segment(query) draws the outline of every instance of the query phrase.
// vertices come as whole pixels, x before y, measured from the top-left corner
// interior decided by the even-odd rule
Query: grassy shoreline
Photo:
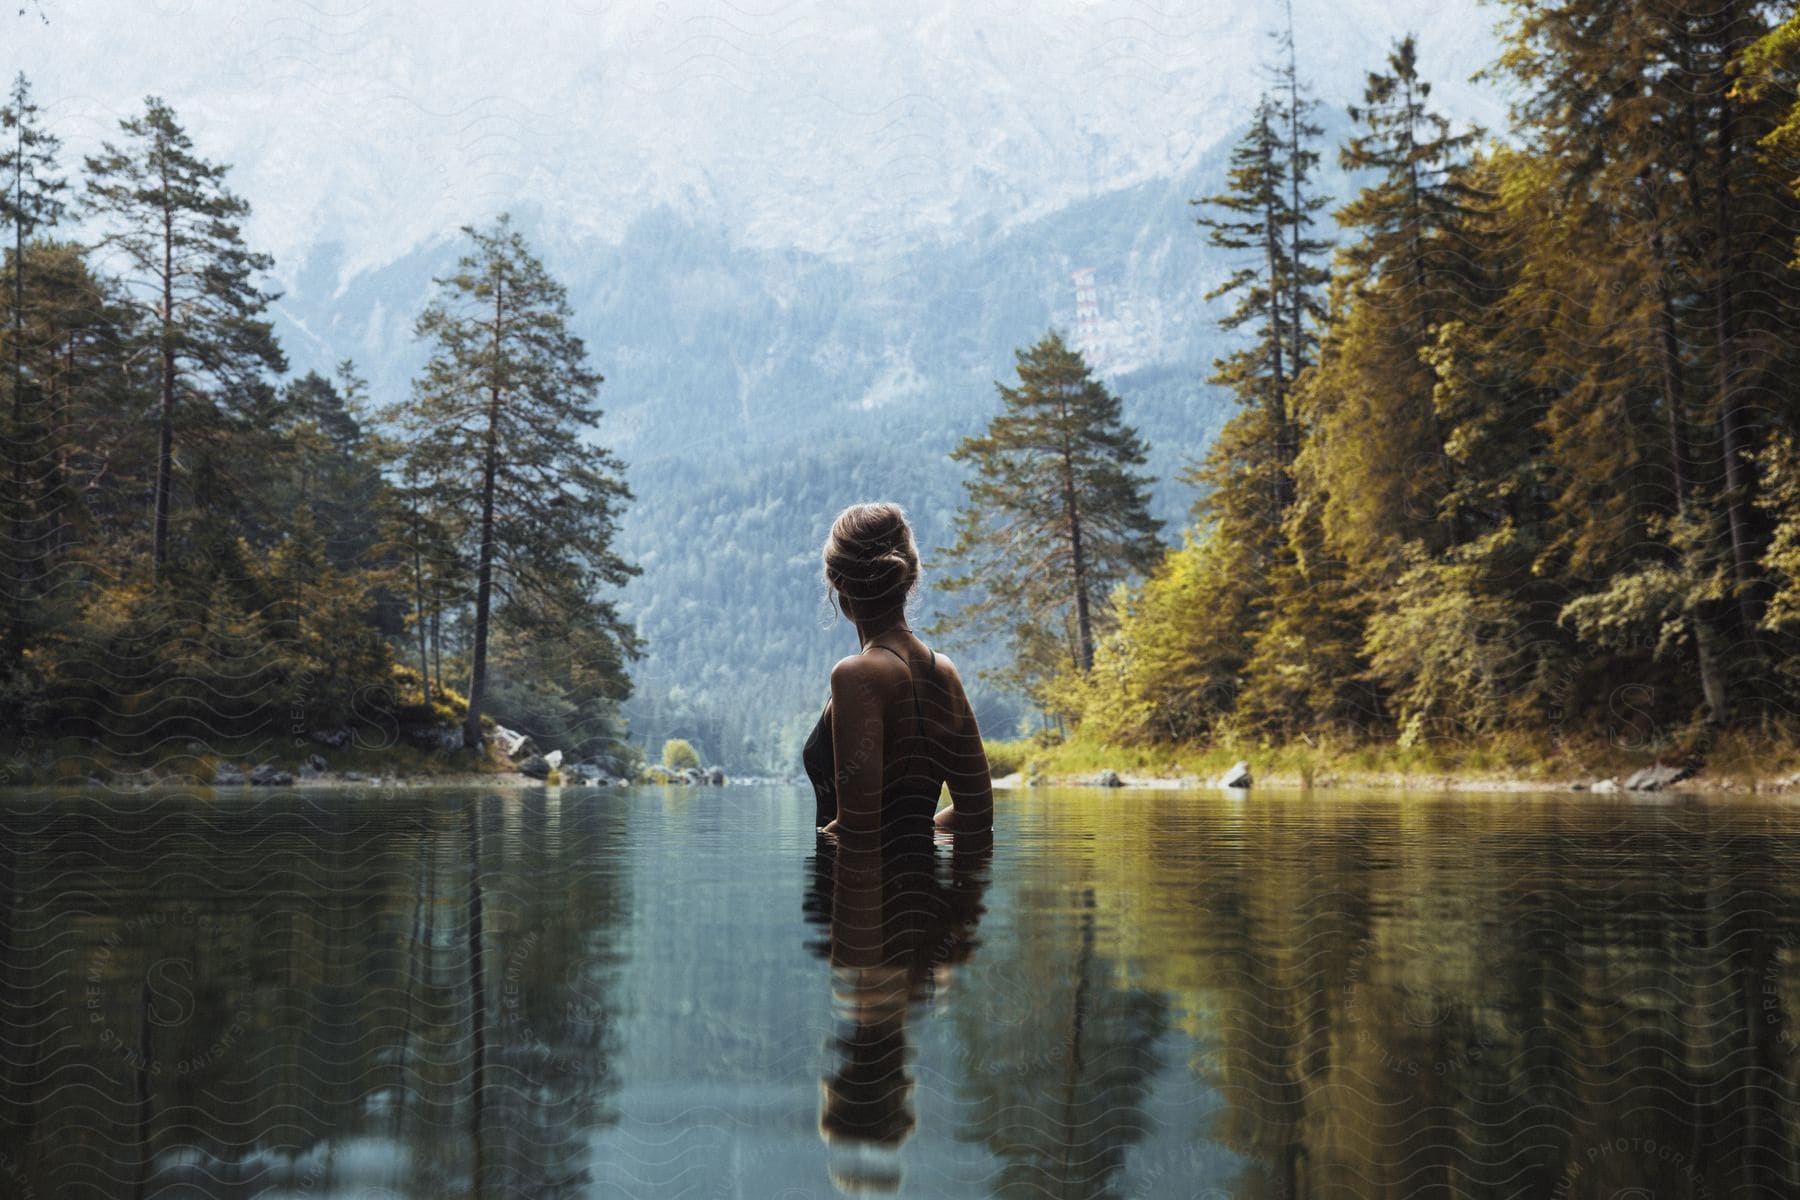
[[[1277,746],[1204,745],[1111,746],[1078,738],[1047,747],[1027,739],[986,741],[992,775],[1002,786],[1026,786],[1031,778],[1050,786],[1090,786],[1103,771],[1115,771],[1127,787],[1206,787],[1235,762],[1247,762],[1255,784],[1274,787],[1427,790],[1588,790],[1606,778],[1620,783],[1643,766],[1699,764],[1691,777],[1668,786],[1679,791],[1769,792],[1800,791],[1800,735],[1731,731],[1719,734],[1703,752],[1675,746],[1629,747],[1602,740],[1503,735],[1459,744],[1441,741],[1404,748],[1390,741],[1293,742]],[[219,764],[270,765],[295,774],[312,754],[325,760],[327,775],[295,780],[306,786],[365,786],[369,784],[543,786],[493,751],[484,757],[405,746],[330,748],[292,737],[266,736],[109,750],[83,738],[61,738],[30,743],[0,742],[0,786],[119,785],[179,784],[209,787]]]
[[[1208,786],[1236,762],[1247,762],[1254,784],[1304,788],[1357,787],[1444,790],[1591,790],[1596,782],[1610,779],[1621,785],[1634,772],[1646,767],[1695,765],[1693,776],[1669,785],[1669,790],[1751,792],[1800,791],[1800,737],[1787,733],[1725,731],[1703,749],[1669,745],[1649,747],[1622,746],[1600,738],[1562,738],[1508,734],[1456,743],[1438,741],[1404,748],[1391,741],[1297,741],[1279,745],[1198,744],[1121,747],[1077,739],[1046,747],[1027,739],[986,742],[993,777],[1024,785],[1033,775],[1044,785],[1089,785],[1102,771],[1115,771],[1128,786]]]

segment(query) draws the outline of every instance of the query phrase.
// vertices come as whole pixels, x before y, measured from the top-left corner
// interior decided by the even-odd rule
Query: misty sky
[[[908,0],[898,3],[791,0],[577,0],[525,5],[429,0],[43,0],[1,18],[0,67],[27,73],[72,167],[152,92],[170,102],[205,156],[235,164],[230,185],[254,204],[250,238],[290,270],[322,241],[346,247],[345,271],[374,266],[504,208],[544,207],[569,238],[612,237],[643,207],[663,202],[716,219],[745,241],[848,253],[1044,211],[1085,190],[1170,175],[1241,122],[1262,83],[1280,6],[1167,0]],[[1500,126],[1501,98],[1464,81],[1492,56],[1495,7],[1416,0],[1299,0],[1300,64],[1329,104],[1351,99],[1394,35],[1411,26],[1449,112]]]

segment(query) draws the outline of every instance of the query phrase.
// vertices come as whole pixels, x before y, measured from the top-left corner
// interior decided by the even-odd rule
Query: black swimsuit
[[[943,783],[934,773],[924,743],[926,725],[915,676],[912,680],[914,717],[913,748],[895,756],[895,762],[884,769],[883,793],[880,825],[884,838],[906,829],[928,832]],[[820,827],[837,818],[835,757],[829,705],[821,713],[803,748],[802,763],[815,791],[817,823]],[[878,646],[906,662],[911,675],[911,663],[902,655],[886,646]],[[928,675],[935,681],[935,652],[931,653]]]

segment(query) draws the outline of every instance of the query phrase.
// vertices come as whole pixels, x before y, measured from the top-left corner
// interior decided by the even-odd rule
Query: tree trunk
[[[1292,4],[1290,0],[1286,7],[1289,60],[1287,71],[1290,97],[1289,160],[1290,203],[1292,216],[1291,243],[1290,334],[1292,339],[1291,372],[1296,379],[1303,369],[1303,330],[1304,284],[1302,277],[1302,251],[1304,216],[1302,209],[1300,157],[1300,118]],[[1297,457],[1298,445],[1286,449]],[[1284,412],[1289,407],[1284,400]]]
[[[433,661],[433,676],[437,693],[441,695],[443,691],[443,686],[441,621],[442,599],[437,587],[434,582],[432,597],[431,624],[431,638]]]
[[[1657,280],[1659,351],[1664,410],[1669,442],[1677,512],[1684,516],[1688,514],[1690,489],[1687,473],[1689,451],[1681,413],[1681,391],[1679,347],[1665,262],[1663,238],[1660,229],[1651,235],[1652,264]],[[1697,604],[1689,603],[1686,616],[1695,634],[1697,668],[1711,721],[1721,724],[1728,719],[1728,695],[1719,665],[1716,632]],[[1689,571],[1697,570],[1692,548],[1685,550]]]
[[[69,448],[70,422],[69,394],[74,376],[76,339],[72,332],[65,349],[62,371],[52,389],[54,418],[53,435],[57,449],[56,482],[58,501],[54,506],[54,523],[49,535],[48,553],[53,561],[60,561],[66,553],[71,541],[71,524],[68,517],[67,497],[71,494],[73,473]]]
[[[23,135],[24,121],[21,113],[18,138],[19,167],[18,207],[14,217],[15,234],[13,339],[12,450],[13,515],[12,528],[13,585],[11,599],[13,606],[8,625],[8,658],[17,663],[23,663],[25,644],[24,627],[27,604],[26,570],[27,508],[25,426],[23,375]]]
[[[1745,637],[1753,636],[1760,613],[1760,599],[1753,594],[1758,579],[1756,538],[1751,509],[1754,478],[1751,464],[1745,456],[1750,447],[1738,384],[1734,327],[1734,260],[1731,235],[1731,181],[1735,134],[1730,100],[1719,98],[1717,139],[1719,150],[1713,209],[1718,259],[1715,308],[1715,328],[1719,410],[1727,500],[1727,511],[1738,609]]]
[[[498,428],[501,396],[500,359],[502,300],[500,281],[496,278],[493,375],[491,381],[482,486],[482,505],[474,637],[468,705],[464,731],[464,746],[479,748],[483,741],[480,719],[480,707],[484,694],[491,604],[494,549],[494,514],[496,479],[498,467]]]
[[[429,705],[432,693],[430,665],[427,644],[427,623],[422,566],[422,555],[418,542],[419,532],[415,522],[414,560],[415,576],[415,611],[418,630],[421,688],[425,703]]]
[[[1086,565],[1082,539],[1081,520],[1074,478],[1073,453],[1069,438],[1069,417],[1065,395],[1061,404],[1063,476],[1066,520],[1070,543],[1073,586],[1077,620],[1077,656],[1080,668],[1084,672],[1091,670],[1093,659],[1093,642]]]
[[[164,207],[164,248],[161,336],[161,380],[158,427],[158,455],[154,502],[152,568],[154,581],[159,582],[168,556],[169,527],[172,487],[172,456],[176,378],[176,358],[173,339],[172,211]]]
[[[1419,363],[1418,355],[1431,344],[1431,308],[1424,259],[1423,239],[1425,220],[1418,170],[1417,136],[1413,79],[1407,78],[1404,85],[1403,100],[1408,115],[1402,136],[1408,174],[1407,205],[1406,270],[1412,285],[1412,293],[1408,300],[1406,324],[1412,341],[1410,348],[1412,363]],[[1456,463],[1448,452],[1443,423],[1436,410],[1434,385],[1428,381],[1424,386],[1423,413],[1431,442],[1430,451],[1436,455],[1443,471],[1445,496],[1456,489],[1457,477]],[[1449,534],[1450,544],[1460,544],[1465,540],[1463,514],[1460,507],[1451,511]]]
[[[494,434],[490,422],[489,449],[483,473],[481,538],[479,553],[470,684],[464,732],[464,746],[479,748],[483,741],[480,719],[480,707],[484,697],[491,601],[494,548],[494,503],[495,453],[493,448]]]
[[[1265,254],[1269,296],[1271,365],[1274,383],[1271,413],[1277,465],[1274,523],[1278,523],[1292,499],[1289,491],[1288,380],[1283,361],[1283,334],[1279,261],[1279,232],[1272,184],[1275,165],[1265,116],[1263,147],[1263,159],[1265,175],[1264,214]]]

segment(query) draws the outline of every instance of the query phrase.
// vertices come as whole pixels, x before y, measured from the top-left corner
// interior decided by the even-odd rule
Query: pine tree
[[[123,149],[104,143],[102,154],[88,158],[87,208],[106,228],[101,245],[123,258],[131,303],[143,314],[160,370],[156,424],[158,443],[153,505],[152,570],[160,578],[170,555],[175,482],[175,443],[187,428],[207,426],[232,416],[231,407],[251,404],[263,373],[285,371],[285,363],[263,312],[275,296],[257,288],[254,277],[273,261],[246,248],[239,227],[250,206],[223,186],[228,167],[197,158],[171,107],[151,95],[142,116],[120,121],[127,140]]]
[[[1478,127],[1453,134],[1450,121],[1427,107],[1432,84],[1419,76],[1416,41],[1410,34],[1396,42],[1388,57],[1387,70],[1368,73],[1362,104],[1348,107],[1349,118],[1364,127],[1341,148],[1340,162],[1345,170],[1377,172],[1376,178],[1336,214],[1340,224],[1360,231],[1359,240],[1345,248],[1343,260],[1354,283],[1366,286],[1379,273],[1399,275],[1407,285],[1404,319],[1415,342],[1421,342],[1434,305],[1433,286],[1457,288],[1453,252],[1474,253],[1481,249],[1474,232],[1490,198],[1469,181],[1467,156],[1483,135]],[[1433,245],[1454,238],[1456,246]]]
[[[27,489],[41,526],[28,536],[41,549],[38,581],[48,587],[73,552],[111,576],[123,567],[149,480],[142,473],[151,462],[140,422],[120,421],[119,412],[141,403],[147,378],[133,351],[139,338],[117,283],[94,271],[83,248],[73,243],[36,239],[24,245],[23,269],[31,288],[20,333],[27,390],[35,393],[38,420],[30,422],[46,441]],[[0,274],[0,295],[14,295],[11,259]]]
[[[1289,316],[1290,374],[1297,381],[1311,363],[1319,340],[1317,330],[1327,318],[1322,287],[1329,282],[1329,269],[1319,261],[1331,242],[1311,236],[1314,215],[1328,204],[1326,196],[1312,192],[1311,179],[1321,157],[1313,145],[1324,129],[1311,118],[1319,102],[1307,95],[1298,73],[1291,0],[1286,5],[1287,24],[1278,41],[1287,58],[1277,70],[1277,90],[1272,96],[1273,117],[1286,136],[1283,165],[1288,191],[1285,212],[1287,255],[1282,276]]]
[[[1027,660],[1034,645],[1057,644],[1071,667],[1085,673],[1094,662],[1096,606],[1116,582],[1147,570],[1160,556],[1159,525],[1148,512],[1147,477],[1131,472],[1146,461],[1146,447],[1131,427],[1121,424],[1122,402],[1092,375],[1087,363],[1053,331],[1028,350],[1016,351],[1018,386],[995,383],[1003,405],[982,436],[963,439],[950,457],[974,465],[977,474],[963,483],[968,500],[955,521],[956,542],[943,553],[962,572],[944,580],[945,589],[975,591],[979,597],[937,628],[974,628],[1007,636],[1019,661]],[[1040,686],[1055,669],[1053,663],[1033,662],[1021,682]]]
[[[1291,627],[1303,609],[1315,610],[1306,594],[1321,581],[1307,579],[1294,543],[1295,465],[1301,453],[1304,432],[1296,408],[1298,383],[1315,364],[1327,271],[1315,261],[1328,245],[1310,234],[1314,214],[1326,203],[1308,187],[1320,155],[1311,145],[1322,130],[1309,117],[1317,102],[1304,97],[1298,75],[1290,12],[1289,26],[1278,40],[1286,60],[1277,70],[1277,92],[1262,99],[1247,133],[1233,152],[1229,191],[1196,202],[1213,210],[1197,219],[1215,247],[1249,254],[1250,260],[1207,297],[1238,293],[1238,304],[1219,324],[1226,331],[1251,325],[1250,343],[1217,362],[1211,382],[1230,388],[1240,407],[1200,464],[1184,477],[1206,489],[1194,510],[1203,540],[1232,561],[1211,588],[1210,603],[1230,618],[1246,645],[1245,663],[1233,689],[1233,701],[1249,696],[1252,724],[1310,723],[1315,714],[1294,707],[1294,693],[1283,685],[1280,700],[1266,685],[1318,674],[1324,666],[1311,658],[1313,645]],[[1317,691],[1308,684],[1299,690],[1314,699]]]
[[[386,586],[395,594],[410,597],[411,644],[416,647],[423,700],[429,702],[443,687],[430,650],[431,632],[441,619],[444,596],[453,593],[470,572],[457,531],[457,514],[444,507],[418,462],[406,459],[403,447],[383,442],[382,451],[385,460],[400,463],[400,477],[380,491],[377,511],[378,535],[365,554],[381,567]]]
[[[61,142],[41,127],[26,77],[20,71],[0,115],[0,185],[0,225],[12,228],[10,333],[12,369],[6,441],[10,450],[9,540],[0,572],[6,579],[8,606],[4,643],[9,669],[16,667],[25,648],[29,595],[44,567],[43,531],[36,527],[47,481],[46,467],[51,457],[46,416],[42,411],[42,384],[29,390],[26,369],[25,241],[37,231],[54,225],[65,209],[60,196],[67,184],[56,172],[56,154]],[[30,391],[36,391],[37,406],[30,404]]]
[[[1277,110],[1266,95],[1259,103],[1251,125],[1231,155],[1230,191],[1189,202],[1222,211],[1196,217],[1196,223],[1209,230],[1209,244],[1228,251],[1250,253],[1250,259],[1205,296],[1209,300],[1238,292],[1237,306],[1218,323],[1224,331],[1251,325],[1251,343],[1216,361],[1211,382],[1230,388],[1244,411],[1234,422],[1242,456],[1232,458],[1238,479],[1250,485],[1261,509],[1265,544],[1293,496],[1289,471],[1299,443],[1287,404],[1295,374],[1290,333],[1289,277],[1287,175],[1282,166],[1284,147]],[[1217,472],[1195,475],[1195,481],[1226,487],[1226,480]]]
[[[312,513],[332,565],[340,568],[361,560],[378,536],[378,515],[383,485],[374,442],[364,427],[367,385],[357,374],[353,361],[340,361],[331,379],[312,371],[289,382],[282,390],[277,413],[272,423],[281,436],[280,459],[287,471],[270,483],[269,503],[277,520],[285,527],[287,515],[305,509]]]
[[[407,461],[470,532],[475,572],[472,660],[464,738],[468,747],[482,745],[481,712],[488,683],[490,634],[496,621],[521,638],[561,638],[570,659],[596,674],[614,701],[629,693],[624,662],[638,653],[637,635],[597,593],[638,573],[611,548],[621,507],[631,497],[611,452],[581,440],[601,416],[594,397],[603,378],[587,366],[585,344],[568,331],[567,291],[549,275],[504,215],[491,229],[463,228],[473,245],[452,274],[435,281],[439,294],[418,319],[416,332],[434,345],[434,355],[415,381],[411,398],[389,413],[410,436]]]
[[[1363,103],[1349,111],[1363,129],[1342,147],[1339,161],[1346,170],[1378,173],[1334,215],[1357,238],[1340,249],[1342,301],[1334,335],[1340,343],[1331,378],[1321,378],[1309,391],[1306,425],[1319,442],[1303,469],[1326,500],[1320,516],[1331,551],[1351,564],[1361,586],[1376,587],[1397,577],[1405,541],[1419,539],[1439,550],[1457,537],[1453,514],[1444,503],[1458,482],[1443,415],[1436,408],[1433,374],[1420,358],[1436,337],[1436,328],[1489,297],[1482,287],[1486,250],[1475,230],[1485,198],[1470,181],[1465,153],[1477,132],[1452,134],[1446,121],[1424,107],[1431,85],[1418,77],[1415,42],[1408,36],[1390,52],[1387,71],[1369,73]]]

